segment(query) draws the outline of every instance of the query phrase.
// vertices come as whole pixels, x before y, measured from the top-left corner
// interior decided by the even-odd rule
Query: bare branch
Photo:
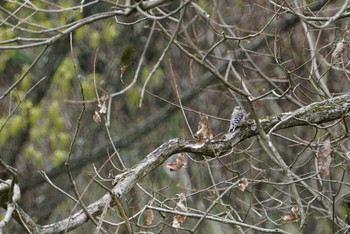
[[[120,198],[125,196],[136,183],[150,172],[160,165],[172,155],[181,152],[187,152],[215,157],[229,150],[239,142],[258,134],[255,123],[250,122],[245,126],[241,127],[236,137],[229,141],[225,140],[217,140],[209,141],[204,145],[200,147],[192,140],[178,139],[173,139],[166,142],[150,153],[141,161],[133,167],[121,174],[117,175],[114,181],[114,186],[112,190],[113,194]],[[274,131],[280,129],[298,126],[308,123],[306,122],[319,124],[328,122],[340,118],[346,117],[350,107],[350,95],[348,94],[313,104],[299,109],[293,112],[284,113],[276,116],[261,119],[260,123],[264,130],[268,131],[274,127]],[[53,224],[42,226],[40,230],[43,233],[58,233],[64,230],[71,230],[83,224],[87,219],[85,212],[79,211],[69,218]],[[100,199],[94,203],[87,206],[86,210],[93,216],[100,214],[103,209],[105,204],[111,202],[111,196],[108,192]],[[291,118],[296,116],[298,119]]]

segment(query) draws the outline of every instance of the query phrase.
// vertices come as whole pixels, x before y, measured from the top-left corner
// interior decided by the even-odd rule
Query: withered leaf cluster
[[[145,220],[144,222],[146,226],[150,226],[152,224],[154,217],[153,211],[150,209],[146,209]]]
[[[179,201],[177,204],[177,208],[178,206],[182,211],[187,212],[188,212],[188,209],[185,203],[186,201],[186,195],[184,193],[180,193],[179,195],[178,193]],[[183,223],[186,218],[186,216],[182,215],[175,215],[173,219],[173,223],[172,226],[177,229],[180,228],[181,224],[182,223]]]
[[[336,47],[333,53],[332,52],[332,57],[335,59],[340,58],[344,52],[345,48],[344,40],[343,40],[339,42],[338,42]]]
[[[176,162],[169,163],[167,164],[167,168],[171,171],[176,171],[180,169],[184,166],[186,165],[185,157],[184,153],[179,153],[177,157]]]
[[[109,95],[107,94],[105,95],[103,95],[100,99],[99,97],[98,104],[99,105],[97,105],[99,109],[98,111],[96,110],[93,115],[93,118],[94,122],[99,123],[101,122],[101,118],[100,114],[105,114],[107,113],[107,109],[106,102],[109,98]]]
[[[282,217],[282,221],[283,220],[287,222],[293,221],[297,219],[298,217],[298,212],[299,210],[297,206],[293,206],[291,209],[291,213]]]
[[[245,191],[245,190],[249,183],[247,179],[244,177],[243,177],[239,183],[238,185],[238,189],[241,191]]]
[[[318,164],[318,168],[321,175],[321,176],[325,176],[329,175],[331,160],[332,162],[331,153],[331,147],[330,140],[328,139],[326,140],[325,140],[323,145],[319,147],[317,154]]]
[[[205,143],[208,139],[209,140],[213,138],[213,135],[209,125],[208,116],[200,114],[200,120],[198,126],[198,130],[194,135],[195,141],[196,139],[197,144],[201,145]]]

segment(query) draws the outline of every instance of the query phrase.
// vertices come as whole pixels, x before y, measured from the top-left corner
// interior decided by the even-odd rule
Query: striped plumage
[[[230,127],[228,133],[231,134],[234,132],[238,125],[239,126],[244,120],[244,113],[241,106],[236,106],[233,111],[231,115],[230,123]]]

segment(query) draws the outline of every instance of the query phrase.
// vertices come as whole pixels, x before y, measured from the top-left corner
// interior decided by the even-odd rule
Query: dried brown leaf
[[[180,229],[180,224],[175,218],[174,216],[172,227],[176,228],[177,231],[178,229],[179,227]]]
[[[171,162],[173,163],[169,163],[166,165],[169,170],[172,171],[177,171],[178,170],[177,163],[175,162]]]
[[[120,68],[121,74],[123,74],[127,71],[128,67],[128,66],[125,65]]]
[[[180,228],[180,224],[184,222],[183,221],[187,218],[185,217],[187,216],[178,215],[174,216],[173,221],[173,222],[172,226],[177,229]]]
[[[247,179],[244,177],[243,177],[238,185],[238,189],[242,191],[246,191],[245,190],[249,183]]]
[[[101,122],[101,118],[98,112],[96,110],[93,115],[93,118],[94,122],[99,123]]]
[[[293,214],[297,214],[299,212],[299,208],[297,206],[293,206],[291,209],[291,210]]]
[[[333,53],[332,52],[332,56],[335,60],[336,59],[342,56],[343,52],[344,52],[345,48],[344,40],[343,40],[339,42],[336,47]]]
[[[105,102],[109,99],[109,95],[107,94],[105,94],[100,97],[100,102],[104,103]]]
[[[112,168],[110,171],[109,169],[108,177],[106,178],[110,179],[114,177]]]
[[[99,112],[101,114],[106,114],[107,113],[107,109],[105,101],[98,104],[99,109],[100,107]]]
[[[179,153],[177,157],[176,162],[169,163],[166,165],[169,170],[172,171],[176,171],[180,169],[184,166],[186,165],[185,157],[183,153]]]
[[[200,120],[198,126],[198,130],[194,135],[195,141],[196,139],[197,144],[204,144],[208,139],[212,139],[213,137],[213,135],[209,125],[208,116],[204,115],[200,115]]]
[[[154,217],[153,211],[150,209],[146,209],[145,221],[145,225],[148,226],[152,224]]]
[[[173,218],[176,219],[179,223],[183,223],[186,218],[186,216],[181,215],[177,215]]]
[[[325,140],[323,145],[319,147],[318,153],[317,154],[318,164],[318,168],[321,175],[322,176],[326,176],[329,174],[331,161],[332,161],[331,154],[331,147],[330,140],[328,139],[326,140]]]
[[[181,201],[180,200],[177,204],[177,205],[182,211],[187,212],[188,210],[188,209],[185,204]]]
[[[287,221],[285,222],[292,221],[293,221],[297,219],[297,215],[293,213],[292,214],[286,215],[282,217],[282,220]]]
[[[176,195],[179,197],[179,202],[177,203],[177,207],[179,207],[182,211],[187,212],[188,210],[187,206],[183,203],[186,202],[186,197],[185,193],[181,193]]]
[[[177,194],[177,195],[179,198],[181,202],[186,201],[186,197],[185,193],[179,193],[181,194]]]
[[[280,218],[283,218],[281,219],[287,222],[289,221],[293,221],[297,219],[298,217],[298,212],[299,210],[297,206],[293,206],[291,209],[291,212],[293,213],[284,216]]]
[[[106,102],[109,98],[109,95],[107,94],[105,94],[101,96],[98,100],[98,104],[97,106],[99,107],[99,111],[97,111],[101,114],[106,114],[107,112]]]

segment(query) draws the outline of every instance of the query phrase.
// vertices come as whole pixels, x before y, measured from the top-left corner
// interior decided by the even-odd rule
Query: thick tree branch
[[[222,24],[211,24],[208,30],[211,30],[215,38],[209,35],[203,34],[208,37],[202,41],[192,40],[200,38],[202,32],[197,30],[197,28],[206,30],[201,21],[192,18],[179,34],[176,34],[176,39],[174,42],[192,61],[195,61],[213,74],[203,81],[203,87],[206,87],[212,80],[216,81],[218,79],[220,82],[240,95],[232,93],[237,103],[244,102],[238,99],[244,96],[250,104],[251,114],[255,119],[246,121],[236,132],[232,138],[228,139],[225,137],[211,139],[199,146],[193,139],[180,139],[179,137],[165,142],[150,153],[143,160],[139,161],[132,168],[127,169],[115,177],[112,185],[107,186],[112,188],[98,200],[86,207],[84,206],[84,212],[81,210],[58,222],[42,226],[31,219],[30,215],[21,210],[25,209],[26,202],[23,203],[24,206],[19,207],[16,202],[19,198],[16,198],[7,192],[0,192],[0,205],[7,210],[6,217],[0,222],[0,229],[9,223],[11,216],[29,233],[61,233],[76,229],[90,220],[99,219],[98,227],[96,230],[98,233],[107,211],[110,206],[113,206],[113,197],[121,200],[129,198],[131,189],[134,189],[140,179],[152,172],[161,165],[171,156],[180,152],[187,152],[192,154],[205,155],[215,161],[217,156],[225,154],[226,159],[238,160],[234,154],[228,154],[239,143],[252,137],[267,140],[270,151],[267,148],[265,154],[269,156],[268,161],[276,162],[276,159],[279,159],[279,172],[288,178],[277,185],[276,189],[284,197],[272,196],[273,202],[281,202],[284,210],[289,206],[295,205],[295,201],[299,208],[298,214],[301,214],[300,230],[302,232],[307,219],[309,207],[315,212],[333,221],[333,233],[336,229],[336,224],[341,222],[336,220],[341,217],[336,214],[337,199],[341,196],[341,185],[346,185],[346,177],[333,179],[333,175],[337,175],[338,170],[346,171],[346,164],[337,162],[338,155],[333,155],[337,165],[332,163],[331,180],[329,180],[331,192],[323,194],[323,185],[329,178],[319,177],[315,180],[322,185],[320,189],[313,194],[313,182],[306,182],[305,176],[301,176],[301,179],[294,173],[294,169],[300,169],[301,167],[296,168],[303,159],[300,154],[312,154],[314,152],[306,146],[304,148],[302,143],[296,147],[303,148],[300,152],[287,153],[283,152],[284,157],[282,159],[270,139],[271,134],[283,129],[298,127],[293,130],[299,134],[308,133],[309,128],[330,130],[330,126],[336,126],[338,132],[334,134],[349,137],[346,119],[350,107],[349,94],[333,97],[327,96],[328,100],[315,102],[305,107],[297,100],[322,100],[322,94],[315,82],[327,82],[328,74],[333,75],[333,72],[330,70],[333,65],[318,66],[313,63],[318,56],[322,56],[322,60],[328,59],[331,54],[325,55],[332,48],[330,42],[322,37],[314,41],[311,36],[314,33],[307,27],[313,25],[311,22],[308,24],[303,21],[308,20],[304,13],[298,14],[304,10],[296,4],[297,8],[290,6],[290,11],[286,10],[284,6],[274,5],[274,9],[261,5],[268,10],[266,17],[260,17],[263,24],[263,19],[267,19],[267,24],[260,30],[246,37],[236,37],[236,30],[241,28],[231,27],[232,22],[236,22],[236,19],[227,18],[226,10],[222,16]],[[62,41],[62,36],[68,34],[85,25],[117,16],[128,16],[138,12],[142,15],[146,16],[145,19],[159,20],[164,18],[169,18],[169,22],[162,22],[164,32],[170,38],[173,27],[170,22],[182,22],[172,14],[191,2],[190,1],[180,2],[180,7],[173,10],[177,2],[173,1],[168,9],[157,8],[154,12],[147,12],[148,7],[153,8],[171,0],[126,1],[125,5],[115,4],[119,8],[109,11],[114,4],[110,2],[106,6],[101,6],[101,11],[94,11],[92,16],[86,16],[86,11],[84,12],[83,18],[54,28],[39,27],[39,30],[31,30],[27,32],[38,32],[44,29],[43,39],[31,40],[31,38],[24,39],[20,37],[1,42],[0,48],[17,49],[41,45],[51,46],[51,50],[55,49],[51,43]],[[113,139],[118,150],[132,144],[183,106],[169,105],[156,112],[151,111],[152,115],[150,118],[143,118],[143,123],[133,126],[125,136],[116,135]],[[97,146],[86,147],[89,143],[82,143],[74,153],[74,161],[72,159],[72,170],[76,171],[106,155],[111,147],[110,142],[104,142]],[[13,153],[7,154],[4,152],[3,158],[7,155],[7,160],[12,166],[17,161],[15,156],[21,152],[21,146],[24,146],[29,138],[29,131],[32,126],[28,123],[27,128],[9,139],[18,139],[20,144],[7,144],[1,148],[11,147]],[[204,215],[198,215],[200,220],[192,230],[195,231],[201,221],[210,217],[210,211],[233,185],[227,187],[225,193],[218,190],[216,179],[224,178],[226,184],[226,177],[214,178],[211,172],[211,164],[206,162],[211,181],[205,181],[206,184],[210,183],[217,192],[217,198],[211,200],[211,204]],[[304,46],[303,49],[312,51],[311,54],[296,52],[294,57],[293,50],[300,47],[299,41],[303,36],[284,38],[284,34],[291,35],[299,31],[297,26],[294,30],[286,30],[301,21],[304,28],[304,33],[308,40],[307,47]],[[18,21],[17,13],[20,8],[24,7],[28,2],[27,0],[24,4],[18,3],[20,7],[16,11],[6,13],[9,17],[3,23],[12,26],[12,23],[21,22],[22,25],[13,26],[13,29],[23,30],[24,24],[35,25],[28,21]],[[252,193],[249,210],[255,212],[255,203],[267,200],[260,196],[260,191],[265,191],[265,182],[259,184],[264,184],[264,187],[255,186],[252,182]],[[39,91],[31,94],[30,99],[34,105],[39,103],[45,96],[51,81],[46,79]],[[35,177],[39,175],[22,178],[19,180],[22,183],[21,192],[45,180]],[[349,91],[347,89],[340,89],[343,84],[350,80],[347,75],[348,80],[345,79],[328,83],[328,88],[338,93]],[[270,207],[261,206],[256,212],[259,214],[260,208],[265,210],[265,214],[261,216],[269,226],[270,222],[273,225],[279,222],[268,217],[276,217],[276,212],[270,214],[268,208]],[[328,0],[317,1],[311,9],[310,5],[303,7],[306,15],[307,13],[317,9],[327,9],[322,7],[331,2]],[[256,177],[253,174],[261,168],[275,169],[267,163],[266,156],[259,154],[263,160],[257,169],[250,170],[250,178],[255,181]],[[256,100],[266,105],[263,111],[274,114],[274,116],[261,117],[254,106]],[[249,228],[249,223],[255,226],[255,215],[246,214],[250,219],[244,218],[244,223],[237,223],[236,226]],[[133,53],[125,49],[125,58],[122,56],[120,60],[110,60],[121,64],[133,59]],[[299,183],[315,197],[299,196],[296,183]],[[63,167],[55,167],[48,175],[51,177],[64,173]],[[257,26],[247,22],[248,28],[243,28],[237,35],[248,33]],[[311,157],[305,157],[310,160],[306,162],[312,166],[312,171],[316,177],[320,170],[315,165],[311,165],[314,158]],[[189,90],[184,97],[187,97],[189,101],[201,91]],[[347,155],[348,149],[344,145],[341,151],[332,146],[335,152],[341,156]],[[265,97],[273,93],[278,101],[269,102],[267,105]],[[288,107],[291,109],[300,108],[289,112],[281,113],[286,107],[285,105],[296,104],[297,107]],[[234,52],[226,53],[227,50],[232,46],[226,46],[227,43],[237,42],[237,47],[234,45]],[[308,206],[306,213],[303,211],[307,203],[309,205],[320,198],[321,200],[318,205],[311,207]],[[310,168],[305,166],[299,171],[301,175],[309,172]],[[251,14],[253,19],[260,21],[255,12],[247,10],[248,14]],[[114,53],[106,50],[105,58],[114,58]],[[191,76],[198,76],[199,73],[190,66]],[[140,21],[135,21],[131,23],[119,23],[116,17],[116,24],[135,25]],[[346,29],[343,30],[342,41],[348,40]],[[285,187],[294,188],[290,194],[283,192]],[[57,57],[49,58],[47,63],[57,62]],[[288,130],[280,131],[282,139],[289,136],[283,136],[283,133],[288,135]],[[225,35],[225,32],[230,32],[230,28],[233,28],[231,38]],[[124,48],[117,49],[116,54],[124,54]],[[333,184],[336,182],[341,184],[338,192]],[[337,17],[331,17],[328,22],[338,19],[341,13],[337,14]],[[205,23],[215,23],[214,18],[205,20]],[[271,178],[272,181],[280,176],[277,172]],[[217,114],[228,109],[219,107]],[[224,29],[222,35],[215,27]],[[81,3],[81,10],[85,9],[84,1]],[[248,168],[250,165],[242,162],[241,165]],[[99,142],[104,139],[94,135]],[[133,216],[133,219],[145,209],[140,209],[140,212]],[[225,209],[229,215],[235,208],[231,210]],[[286,161],[295,159],[291,165]],[[300,131],[302,128],[300,126],[306,126],[305,131]],[[260,147],[264,148],[264,142],[260,142]],[[190,167],[189,172],[195,170],[195,167]],[[266,57],[267,64],[260,57]],[[84,56],[79,56],[77,58],[84,58],[86,51],[84,50]],[[197,194],[191,193],[189,196],[195,197]],[[289,200],[290,204],[285,204],[283,201]],[[212,41],[218,41],[211,47]],[[46,67],[38,70],[47,71]],[[209,106],[207,110],[214,112]],[[318,140],[310,140],[310,144]],[[340,88],[332,85],[337,83]],[[342,28],[342,22],[337,27]],[[180,84],[185,85],[193,82],[183,83]],[[267,88],[266,94],[261,95]],[[224,70],[228,63],[224,77]],[[229,76],[234,75],[232,81]],[[346,224],[339,225],[346,228]],[[12,184],[17,186],[17,178],[15,183]],[[141,191],[148,195],[146,190]],[[119,128],[119,123],[116,124],[117,129]],[[333,210],[327,208],[331,205]],[[106,86],[111,86],[107,81]],[[48,207],[53,207],[42,202]],[[82,40],[85,43],[90,40]],[[86,65],[85,59],[81,59]],[[85,70],[82,70],[82,74],[85,74]],[[11,87],[17,87],[17,83]],[[186,102],[186,99],[178,98]],[[116,107],[122,109],[122,105]],[[315,137],[323,139],[315,134]],[[64,184],[64,180],[58,182]],[[236,198],[231,199],[235,203]],[[323,47],[314,46],[318,44]],[[287,91],[284,91],[288,84]],[[136,3],[133,5],[130,4],[132,2]],[[98,31],[99,25],[96,25]],[[94,74],[96,70],[94,65]],[[317,73],[314,68],[317,67]],[[257,77],[255,73],[257,71],[258,73]],[[327,131],[321,131],[321,134]],[[248,152],[257,152],[252,150]],[[28,176],[23,173],[22,176]],[[332,199],[326,200],[332,196]],[[127,221],[124,215],[124,221]],[[15,191],[7,189],[7,191]],[[38,76],[39,79],[43,76]]]
[[[158,111],[148,118],[136,125],[128,131],[125,135],[119,136],[113,138],[114,143],[117,148],[122,149],[128,147],[133,142],[137,139],[151,131],[161,122],[169,118],[174,112],[178,110],[178,107],[174,105],[168,105]],[[106,144],[101,145],[91,150],[87,150],[82,153],[81,151],[77,151],[72,158],[71,165],[72,170],[80,169],[106,155],[106,149],[110,147],[110,143],[106,141]],[[187,90],[181,97],[182,102],[186,103],[190,101],[199,95],[201,90],[205,88],[209,85],[215,83],[210,73],[205,73],[200,81],[194,84],[192,89]],[[28,188],[35,186],[41,183],[45,182],[44,178],[38,174],[36,174],[30,177],[23,177],[19,179],[23,184],[21,188],[24,192]],[[57,176],[65,172],[65,168],[63,164],[61,167],[55,167],[50,171],[45,173],[49,176],[48,177],[52,178]]]
[[[168,118],[173,112],[177,110],[177,107],[173,106],[167,106],[143,122],[138,125],[125,135],[117,137],[113,140],[117,148],[125,148],[132,142],[141,135],[153,129],[160,122]],[[73,158],[71,166],[73,170],[79,169],[90,163],[95,161],[105,155],[106,149],[110,145],[102,145],[83,154],[79,151]],[[197,95],[199,90],[205,88],[211,83],[213,83],[213,75],[207,72],[195,86],[195,89],[192,89],[185,93],[181,99],[184,103],[190,100]],[[28,188],[44,182],[45,180],[40,175],[36,174],[30,177],[20,178],[20,181],[23,183],[21,188],[24,192]],[[301,20],[297,16],[289,14],[290,15],[284,15],[283,19],[276,25],[280,30],[285,31]],[[265,40],[265,36],[260,36],[253,40],[250,44],[246,46],[246,49],[255,51]],[[52,168],[54,169],[46,174],[51,178],[66,172],[64,166],[60,167]],[[313,5],[309,8],[313,11],[317,11],[328,2],[323,0]],[[163,3],[167,1],[155,0],[149,0],[147,3]],[[217,69],[220,73],[225,68],[224,63],[221,66],[217,65]],[[237,59],[241,58],[242,54],[239,52],[233,56]],[[273,87],[281,93],[284,91],[277,87]],[[146,10],[150,6],[145,6]],[[146,1],[142,3],[146,5]]]
[[[150,153],[141,161],[132,168],[125,172],[116,176],[114,188],[112,190],[115,195],[119,197],[124,197],[138,181],[160,165],[172,155],[181,152],[186,152],[211,156],[214,157],[230,150],[233,146],[242,141],[258,134],[256,124],[252,121],[248,121],[240,130],[233,139],[229,140],[220,139],[209,142],[199,148],[193,140],[175,138],[166,142]],[[280,129],[289,128],[302,125],[319,124],[341,119],[346,117],[350,107],[350,94],[339,96],[321,102],[313,103],[305,107],[296,110],[292,112],[283,113],[276,116],[267,117],[260,120],[261,125],[266,132],[271,130],[276,131]],[[79,211],[70,218],[65,219],[59,222],[52,224],[40,227],[40,233],[61,233],[66,229],[71,230],[81,225],[87,221],[87,216],[83,211]],[[100,199],[87,207],[88,211],[94,216],[100,214],[105,204],[111,202],[111,196],[108,192]]]

